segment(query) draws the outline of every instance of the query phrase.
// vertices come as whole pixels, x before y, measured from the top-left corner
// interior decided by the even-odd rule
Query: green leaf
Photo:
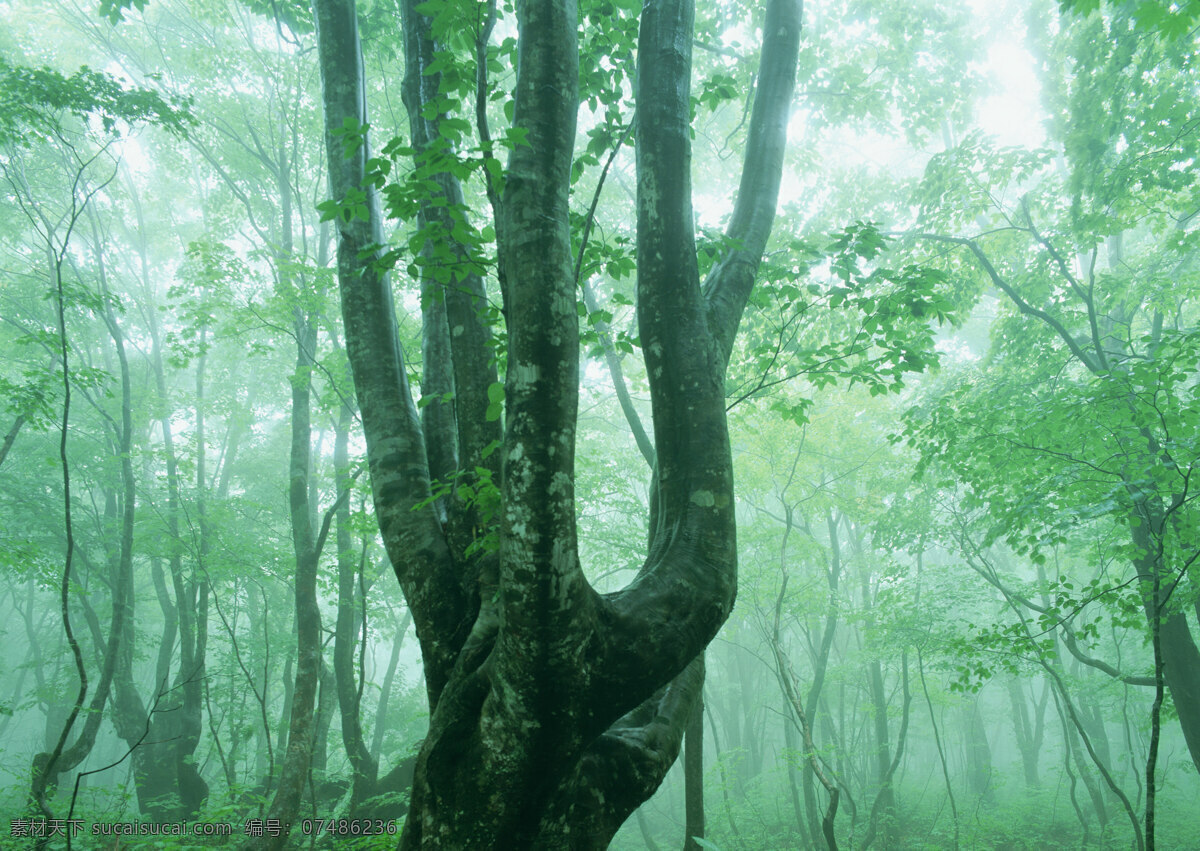
[[[487,390],[487,394],[489,402],[485,415],[487,421],[491,422],[499,420],[503,412],[503,407],[505,396],[505,388],[503,382],[496,381],[490,384]]]

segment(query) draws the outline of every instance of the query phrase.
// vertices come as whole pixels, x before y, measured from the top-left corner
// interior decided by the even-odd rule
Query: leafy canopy
[[[93,118],[99,121],[105,133],[119,133],[123,126],[145,121],[162,127],[183,136],[195,122],[189,111],[189,102],[179,98],[166,99],[154,91],[126,86],[111,76],[84,66],[68,77],[49,68],[32,68],[12,64],[0,56],[0,143],[30,148],[64,131],[63,120],[69,116],[84,121]]]

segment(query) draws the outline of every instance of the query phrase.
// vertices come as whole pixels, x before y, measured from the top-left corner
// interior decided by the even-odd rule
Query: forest
[[[140,849],[843,849],[1200,849],[1200,567],[1200,301],[1200,1],[1174,0],[99,0],[5,0],[0,7],[0,698],[0,849]]]

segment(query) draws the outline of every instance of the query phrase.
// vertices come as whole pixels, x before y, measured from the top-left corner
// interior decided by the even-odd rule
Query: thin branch
[[[980,265],[996,287],[1007,295],[1021,313],[1038,319],[1053,329],[1085,367],[1094,374],[1100,374],[1106,370],[1084,351],[1061,321],[1045,311],[1030,305],[997,271],[975,239],[922,232],[909,234],[915,238],[932,240],[960,245],[968,248],[976,258]]]

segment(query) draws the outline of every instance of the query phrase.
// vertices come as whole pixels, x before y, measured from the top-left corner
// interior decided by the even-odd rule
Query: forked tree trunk
[[[737,589],[732,463],[725,418],[724,373],[775,214],[799,39],[799,0],[770,0],[764,27],[763,57],[738,201],[728,231],[730,248],[700,287],[690,189],[690,55],[694,11],[689,0],[648,3],[643,11],[638,64],[638,319],[651,390],[657,460],[648,555],[632,585],[614,594],[597,595],[585,578],[576,549],[574,455],[579,369],[579,335],[568,201],[578,102],[577,8],[571,0],[518,2],[518,61],[513,124],[525,143],[514,145],[496,202],[499,272],[507,334],[504,431],[496,451],[487,412],[494,389],[480,281],[456,273],[440,293],[426,283],[425,345],[450,348],[453,376],[426,374],[429,389],[453,387],[454,415],[420,417],[410,395],[387,273],[375,261],[383,239],[374,188],[367,181],[365,90],[353,0],[316,0],[331,190],[336,201],[359,198],[339,220],[338,270],[347,348],[363,421],[375,508],[385,546],[409,604],[422,651],[431,715],[429,732],[418,759],[402,848],[604,848],[627,816],[655,790],[678,753],[686,724],[697,706],[702,678],[699,655],[728,615]],[[429,20],[405,3],[407,77],[405,93],[416,157],[432,175],[419,226],[439,223],[442,209],[461,211],[461,195],[434,168],[439,120],[433,69],[423,62],[443,47]],[[455,496],[433,499],[432,479],[452,474],[485,487],[492,470],[498,510]],[[464,256],[452,233],[426,230],[442,257]],[[457,459],[439,452],[449,437]],[[426,356],[427,371],[445,365]]]

